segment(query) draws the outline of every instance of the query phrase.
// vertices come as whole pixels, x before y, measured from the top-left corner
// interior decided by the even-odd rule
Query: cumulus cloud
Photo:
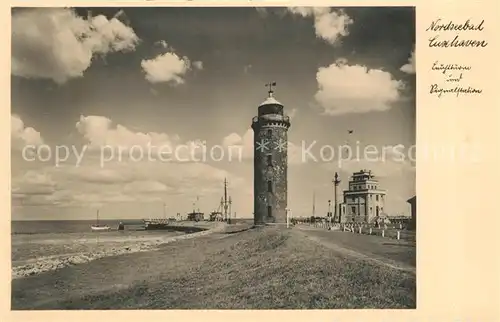
[[[38,8],[20,10],[12,16],[12,55],[11,74],[26,78],[39,78],[50,79],[61,84],[73,78],[82,77],[84,73],[90,66],[94,57],[98,55],[104,56],[109,53],[133,51],[140,40],[132,28],[122,23],[118,18],[121,14],[109,19],[102,15],[85,18],[78,16],[74,10],[66,8]]]
[[[199,61],[191,62],[187,56],[181,57],[175,53],[175,50],[168,45],[164,40],[162,40],[155,43],[163,48],[167,49],[167,52],[158,55],[151,59],[146,59],[142,60],[141,65],[143,71],[145,75],[146,80],[152,83],[169,83],[172,85],[176,85],[183,84],[185,81],[183,77],[187,72],[194,68],[194,69],[203,70],[203,62]]]
[[[234,188],[242,186],[242,179],[214,166],[200,162],[177,163],[173,162],[150,162],[144,159],[138,162],[122,161],[116,159],[109,162],[102,167],[96,159],[88,159],[85,163],[77,167],[69,164],[65,164],[58,167],[44,167],[31,170],[25,174],[13,175],[12,186],[12,199],[17,206],[49,205],[56,206],[73,206],[78,207],[96,204],[104,205],[109,203],[130,202],[148,203],[154,201],[163,201],[175,204],[187,202],[184,206],[189,206],[190,202],[178,199],[179,193],[188,196],[205,195],[215,200],[219,200],[224,178],[229,178]]]
[[[205,156],[204,153],[206,146],[206,142],[199,140],[181,141],[179,136],[175,134],[171,135],[165,133],[151,132],[135,132],[120,124],[113,124],[112,120],[103,116],[81,116],[76,125],[77,130],[84,138],[88,150],[93,151],[100,151],[100,153],[105,159],[112,158],[128,158],[133,160],[137,159],[165,161],[186,162],[196,161]]]
[[[173,146],[174,141],[178,140],[177,136],[170,136],[164,133],[151,132],[145,133],[132,131],[123,125],[118,124],[114,127],[112,120],[103,116],[80,116],[80,120],[76,123],[76,127],[79,132],[87,141],[90,147],[100,147],[105,146],[129,148],[133,146],[138,146],[145,147],[149,145],[160,146]]]
[[[409,74],[414,74],[416,73],[415,56],[415,52],[414,50],[412,51],[407,64],[404,65],[399,69],[403,72]]]
[[[346,13],[341,10],[333,10],[327,7],[289,7],[288,11],[295,15],[299,15],[303,17],[313,17],[316,36],[331,44],[336,44],[340,39],[340,38],[348,35],[348,28],[354,21]]]
[[[12,184],[11,194],[13,199],[22,204],[26,199],[32,198],[37,201],[43,200],[43,196],[51,196],[56,190],[56,183],[48,173],[39,171],[28,170],[23,174],[12,179]]]
[[[390,73],[379,69],[370,69],[364,66],[356,65],[348,65],[345,60],[339,60],[329,66],[319,68],[316,76],[319,88],[314,97],[327,115],[336,115],[348,113],[362,113],[372,111],[384,111],[391,108],[391,104],[399,100],[404,84],[400,81],[394,79]]]
[[[197,61],[193,62],[193,65],[195,68],[200,70],[203,69],[203,63],[200,61]]]
[[[11,115],[11,143],[13,149],[21,149],[27,145],[32,145],[36,146],[44,143],[43,142],[40,132],[36,131],[33,127],[26,127],[24,123],[20,117],[16,115]]]
[[[220,197],[224,178],[229,178],[233,190],[238,191],[247,185],[245,180],[213,164],[201,161],[178,161],[174,158],[170,161],[159,160],[153,155],[153,160],[146,157],[136,161],[126,157],[115,157],[103,163],[99,154],[85,152],[82,161],[77,167],[72,159],[55,167],[42,162],[20,162],[21,169],[12,173],[12,190],[11,199],[14,207],[35,206],[77,207],[100,206],[115,203],[131,202],[135,204],[147,204],[160,201],[171,205],[179,211],[184,211],[190,207],[192,202],[189,198],[179,198],[179,195],[188,196],[206,196],[206,207],[215,207]],[[99,148],[103,145],[115,147],[126,147],[152,145],[170,145],[175,149],[178,145],[187,146],[197,146],[202,143],[196,140],[181,144],[179,136],[162,133],[133,131],[123,125],[115,124],[108,118],[101,116],[82,116],[75,126],[88,146],[87,152],[91,147]],[[13,128],[19,129],[14,133],[18,133],[25,127],[17,122]],[[191,156],[188,149],[182,149],[186,154],[178,154],[182,158]]]
[[[152,59],[142,61],[141,66],[145,74],[146,80],[152,83],[156,83],[167,82],[176,85],[185,83],[182,77],[190,68],[190,62],[186,57],[182,58],[177,55],[178,54],[168,52],[160,55]]]
[[[235,149],[235,151],[240,151],[243,159],[253,159],[253,144],[254,134],[252,129],[248,129],[242,136],[237,133],[232,133],[227,136],[223,138],[222,145],[227,148]]]

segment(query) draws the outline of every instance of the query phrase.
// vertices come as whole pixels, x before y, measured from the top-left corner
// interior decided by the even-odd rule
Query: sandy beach
[[[12,310],[39,309],[45,310],[58,309],[240,309],[313,308],[317,309],[348,308],[416,308],[415,245],[405,241],[392,241],[376,236],[366,236],[349,233],[307,229],[303,230],[299,227],[288,229],[279,226],[251,229],[231,234],[224,230],[191,234],[189,238],[179,239],[154,246],[154,250],[123,253],[119,256],[110,256],[17,279],[12,280]]]
[[[12,241],[13,254],[12,259],[12,278],[15,279],[39,274],[45,272],[60,269],[64,267],[85,263],[105,257],[155,250],[161,245],[185,239],[200,237],[224,229],[225,223],[189,223],[190,226],[206,229],[202,231],[190,233],[178,231],[128,232],[114,232],[83,234],[56,234],[47,236],[47,234],[33,235],[23,235],[13,236]],[[186,226],[188,223],[179,223],[178,226]]]

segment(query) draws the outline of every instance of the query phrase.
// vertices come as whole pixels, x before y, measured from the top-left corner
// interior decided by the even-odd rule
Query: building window
[[[368,208],[371,209],[369,211],[371,215],[372,213],[372,207]]]
[[[272,130],[270,129],[267,130],[267,134],[270,138],[272,135]]]
[[[268,217],[272,217],[272,206],[268,206],[267,208],[268,212]]]
[[[352,206],[351,211],[352,209],[352,214],[355,215],[356,213],[356,207],[354,206]]]
[[[376,201],[379,201],[379,195],[376,195]]]
[[[269,180],[267,183],[268,192],[272,192],[271,193],[273,192],[272,185],[272,181]]]
[[[268,166],[272,166],[272,155],[267,155],[267,164]]]

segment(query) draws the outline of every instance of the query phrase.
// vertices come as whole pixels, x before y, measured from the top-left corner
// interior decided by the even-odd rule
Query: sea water
[[[58,265],[69,260],[85,262],[90,257],[101,256],[98,254],[119,254],[121,250],[135,248],[145,249],[155,244],[167,237],[186,234],[185,232],[173,231],[145,231],[141,220],[101,220],[98,224],[111,226],[111,231],[105,231],[97,232],[91,231],[90,227],[96,221],[85,221],[70,220],[66,221],[13,221],[11,227],[11,256],[13,271],[29,266],[41,267]],[[122,221],[125,226],[125,231],[118,231],[118,225]],[[53,269],[53,267],[45,267],[44,271]]]

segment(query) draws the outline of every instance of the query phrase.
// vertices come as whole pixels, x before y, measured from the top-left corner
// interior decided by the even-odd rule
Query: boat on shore
[[[97,214],[96,224],[91,225],[91,230],[94,231],[99,232],[106,231],[110,231],[111,229],[112,228],[107,225],[100,225],[99,222],[99,211],[98,209]]]

